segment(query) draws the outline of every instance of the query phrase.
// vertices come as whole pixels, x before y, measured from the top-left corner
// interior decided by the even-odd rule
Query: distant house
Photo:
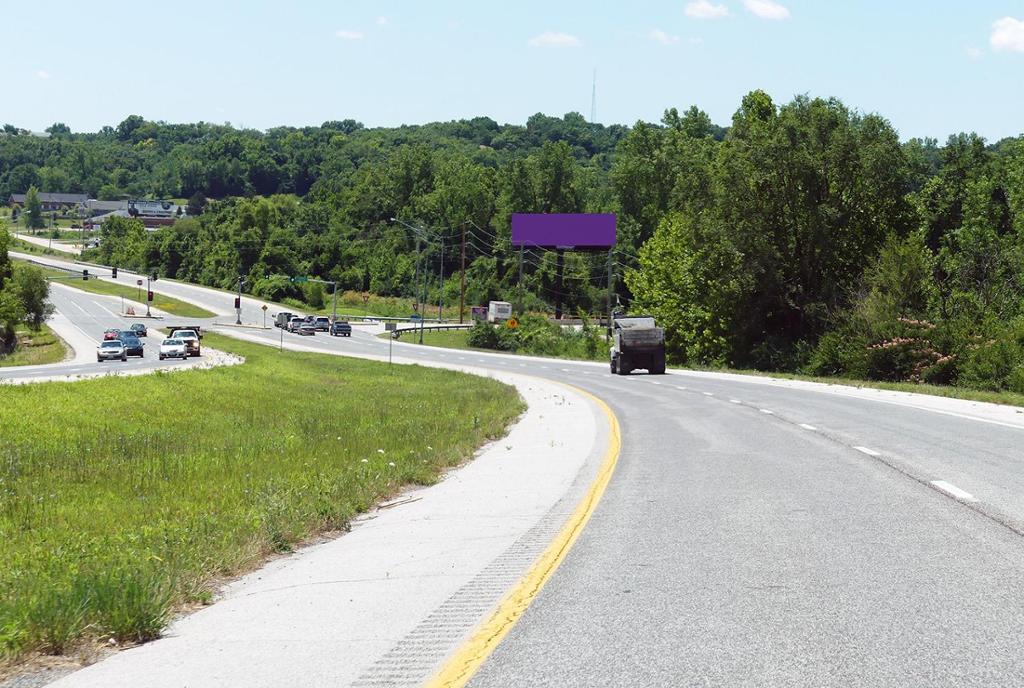
[[[65,211],[85,203],[88,199],[87,195],[83,194],[39,192],[38,195],[42,208],[43,212],[61,211]],[[27,194],[12,194],[8,200],[8,205],[13,208],[20,208],[24,206]]]

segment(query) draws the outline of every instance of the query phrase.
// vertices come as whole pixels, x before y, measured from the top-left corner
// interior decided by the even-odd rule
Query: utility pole
[[[466,228],[464,222],[462,226],[461,251],[460,293],[459,323],[463,325],[464,319],[465,289],[465,271],[466,249]]]
[[[422,272],[422,286],[421,297],[420,320],[420,325],[419,344],[423,344],[425,313],[425,309],[427,297],[427,265],[424,265]]]
[[[150,296],[152,292],[151,287],[151,276],[147,274],[147,286],[146,317],[151,317],[151,313],[150,308],[151,300]]]
[[[337,321],[337,294],[338,284],[336,281],[332,283],[333,285],[333,316],[332,323]]]
[[[420,239],[418,233],[416,236],[416,258],[414,274],[414,282],[413,286],[414,292],[414,296],[416,300],[416,312],[422,316],[422,310],[419,303],[419,274],[421,257],[420,246]]]
[[[440,257],[439,280],[439,288],[438,323],[442,321],[443,298],[444,282],[444,260],[445,256],[444,251],[444,237],[440,236]]]

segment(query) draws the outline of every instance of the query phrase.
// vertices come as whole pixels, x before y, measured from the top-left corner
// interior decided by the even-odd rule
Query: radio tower
[[[593,72],[592,97],[590,116],[590,123],[595,125],[596,121],[597,110],[596,101],[596,67]]]

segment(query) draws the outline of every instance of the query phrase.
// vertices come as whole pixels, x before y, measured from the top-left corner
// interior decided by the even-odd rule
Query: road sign
[[[292,283],[304,283],[308,282],[308,277],[304,276],[296,276],[296,277],[289,278]]]
[[[396,326],[397,327],[395,322],[389,322],[385,323],[385,331],[392,331],[396,330]]]
[[[509,329],[517,329],[519,325],[517,319],[513,317],[506,321],[506,327]]]
[[[137,286],[142,286],[143,282],[143,280],[141,279],[137,279],[136,282]]]
[[[268,306],[265,304],[264,303],[261,307],[261,308],[265,313],[268,309]]]

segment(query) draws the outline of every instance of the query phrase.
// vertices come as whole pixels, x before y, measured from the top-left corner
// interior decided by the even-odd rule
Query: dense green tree
[[[35,330],[39,330],[44,322],[53,312],[53,306],[48,302],[49,290],[49,283],[40,269],[30,265],[17,265],[7,287],[12,290],[20,302],[24,320]]]
[[[38,193],[38,189],[33,186],[28,189],[26,197],[22,218],[23,223],[26,228],[32,230],[44,228],[45,224],[42,212],[42,205]]]

